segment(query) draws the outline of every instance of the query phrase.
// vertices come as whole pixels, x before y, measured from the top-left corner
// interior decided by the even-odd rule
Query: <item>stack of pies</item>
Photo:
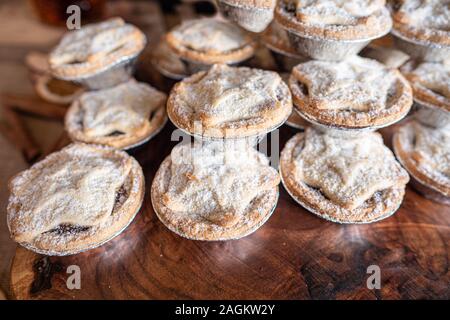
[[[262,70],[245,67],[231,67],[224,64],[215,64],[209,70],[199,72],[177,83],[172,90],[168,99],[167,110],[170,119],[181,130],[197,138],[193,144],[183,144],[175,147],[159,168],[152,186],[152,202],[156,213],[162,222],[172,231],[187,238],[201,240],[222,240],[238,238],[253,232],[265,222],[273,211],[277,203],[279,178],[278,173],[269,166],[269,160],[265,156],[254,149],[253,144],[255,140],[273,130],[284,123],[292,111],[291,95],[287,86],[276,72]]]
[[[165,109],[166,95],[145,84],[131,78],[131,64],[146,45],[146,39],[142,32],[134,26],[127,24],[120,18],[114,18],[103,22],[85,26],[81,29],[67,33],[48,57],[52,76],[59,79],[83,83],[89,89],[96,89],[66,101],[74,100],[66,115],[66,129],[74,143],[58,152],[53,153],[12,179],[9,186],[10,196],[8,207],[8,224],[12,238],[26,248],[47,255],[68,255],[94,248],[108,241],[123,231],[136,215],[142,203],[144,194],[144,178],[142,169],[136,160],[118,148],[130,148],[148,140],[161,129],[167,119]]]
[[[412,103],[412,91],[410,85],[397,70],[391,69],[374,60],[355,56],[339,62],[312,60],[298,65],[293,69],[289,82],[296,113],[313,124],[304,133],[298,134],[288,141],[281,155],[280,169],[285,187],[295,200],[310,211],[326,219],[341,223],[369,223],[388,217],[396,211],[403,199],[405,186],[408,181],[408,175],[396,161],[393,155],[383,144],[381,136],[373,131],[401,120],[410,110]]]
[[[392,21],[384,1],[359,0],[345,1],[338,0],[314,1],[281,0],[275,10],[276,22],[287,35],[290,46],[296,53],[316,60],[303,61],[292,68],[288,83],[291,91],[295,112],[310,124],[304,133],[298,134],[288,141],[281,155],[280,169],[283,183],[290,195],[302,206],[325,219],[341,223],[370,223],[387,217],[394,213],[402,202],[408,177],[375,130],[400,121],[409,111],[413,102],[411,86],[400,72],[375,60],[355,55],[372,40],[390,32]]]

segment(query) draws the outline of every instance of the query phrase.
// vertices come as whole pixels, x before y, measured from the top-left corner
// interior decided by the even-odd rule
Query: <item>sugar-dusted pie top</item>
[[[237,49],[249,43],[249,36],[244,30],[233,24],[223,20],[219,20],[215,18],[202,18],[204,19],[191,20],[185,21],[169,33],[178,40],[180,44],[195,50],[199,51],[215,53],[220,53]]]
[[[428,176],[433,178],[434,180],[446,185],[450,188],[450,124],[439,128],[432,128],[421,124],[417,122],[412,123],[415,139],[415,143],[411,153],[411,157],[415,162],[418,168]]]
[[[450,31],[450,1],[446,0],[403,0],[399,8],[396,12],[395,19],[400,22],[412,25],[416,27],[428,28],[446,31]]]
[[[246,8],[250,7],[263,8],[274,8],[276,4],[276,0],[219,0],[222,2],[228,3],[233,5],[240,6]]]
[[[374,60],[354,56],[341,62],[321,61],[310,61],[300,64],[293,69],[292,78],[306,85],[310,104],[319,109],[344,110],[361,111],[368,112],[372,110],[378,110],[387,108],[387,102],[389,91],[397,80],[398,74],[396,71],[387,68],[380,63]]]
[[[425,1],[421,0],[401,0],[398,4],[394,13],[395,28],[409,36],[411,36],[420,40],[428,40],[442,42],[446,44],[450,44],[450,0],[429,0]]]
[[[242,135],[260,133],[282,123],[292,110],[292,104],[289,90],[276,72],[262,70],[243,67],[236,68],[225,65],[214,65],[208,71],[198,73],[178,83],[171,92],[168,103],[168,113],[171,119],[177,125],[185,129],[197,132],[208,130],[210,135]],[[215,128],[218,132],[213,132]]]
[[[364,18],[369,16],[384,8],[385,4],[385,0],[310,0],[306,1],[300,0],[294,0],[297,18],[301,21],[312,24],[348,25],[357,24],[359,18]]]
[[[189,20],[184,22],[167,34],[166,38],[169,45],[175,52],[183,58],[210,64],[215,63],[227,63],[238,62],[246,59],[253,55],[254,51],[254,42],[248,33],[236,25],[225,20],[221,20],[216,18],[200,18],[202,19]]]
[[[145,35],[137,28],[130,24],[125,23],[121,18],[112,18],[103,22],[84,26],[79,30],[68,32],[49,56],[49,60],[52,71],[57,77],[68,78],[75,78],[97,73],[105,69],[121,60],[133,57],[142,51],[146,43]]]
[[[392,21],[390,17],[389,12],[385,6],[385,0],[310,0],[306,1],[300,0],[280,0],[276,12],[277,20],[281,22],[285,27],[295,33],[311,37],[317,37],[341,40],[346,40],[378,37],[388,32],[392,26]]]
[[[163,204],[173,211],[183,212],[187,215],[198,216],[220,226],[231,226],[236,223],[247,210],[252,200],[265,191],[271,190],[279,184],[279,177],[277,171],[269,166],[267,158],[253,148],[247,146],[243,143],[237,143],[232,146],[226,146],[221,143],[210,143],[205,145],[197,144],[193,146],[189,144],[179,145],[173,149],[170,156],[171,162],[170,169],[171,175],[166,192],[163,196]]]
[[[412,70],[405,70],[408,78],[412,81],[413,85],[418,84],[430,90],[435,93],[444,97],[450,100],[450,61],[446,63],[432,62],[425,62],[421,63]]]
[[[138,82],[134,79],[112,88],[89,92],[82,95],[78,101],[81,110],[82,118],[82,131],[86,136],[91,137],[106,136],[116,132],[123,134],[132,134],[136,131],[150,125],[149,120],[150,114],[156,109],[163,106],[166,98],[165,94],[153,88],[147,84]]]
[[[321,191],[329,200],[338,205],[347,209],[354,209],[360,206],[367,200],[373,197],[375,193],[401,184],[405,185],[409,179],[406,172],[395,159],[392,153],[383,143],[382,137],[377,133],[365,133],[353,138],[336,137],[311,129],[306,129],[304,143],[293,153],[294,171],[295,179]]]
[[[79,227],[90,227],[98,225],[105,221],[111,215],[115,202],[116,192],[124,183],[132,167],[132,159],[124,152],[81,144],[73,144],[60,151],[51,155],[15,177],[10,183],[11,196],[9,200],[8,215],[10,228],[13,232],[16,241],[23,242],[31,241],[38,236],[55,229],[62,225],[71,225]]]

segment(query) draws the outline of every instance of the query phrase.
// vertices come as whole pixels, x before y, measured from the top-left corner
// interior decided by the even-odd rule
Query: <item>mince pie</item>
[[[129,148],[136,145],[141,144],[149,139],[162,129],[167,119],[165,108],[166,95],[147,84],[138,82],[133,79],[127,82],[112,88],[99,90],[85,93],[71,105],[66,115],[65,124],[69,136],[75,141],[107,145],[117,148]]]
[[[380,37],[388,33],[392,26],[392,21],[388,10],[385,6],[385,0],[313,0],[309,1],[295,0],[280,0],[275,11],[276,20],[288,33],[292,46],[300,53],[315,59],[328,60],[341,60],[358,52],[372,39]]]
[[[393,3],[393,12],[394,28],[396,32],[411,40],[424,41],[445,46],[450,46],[450,0],[395,0]]]
[[[445,203],[450,204],[450,122],[445,126],[437,128],[430,127],[415,121],[409,121],[398,129],[393,138],[393,144],[396,156],[399,160],[412,176],[413,186],[425,195],[435,200]]]
[[[403,118],[408,112],[412,104],[412,91],[410,85],[397,70],[388,68],[374,60],[354,56],[341,62],[321,61],[311,61],[300,64],[293,69],[289,83],[296,109],[303,116],[312,122],[332,127],[353,129],[386,126]]]
[[[19,173],[9,183],[10,195],[7,211],[7,219],[12,238],[23,246],[39,253],[50,255],[63,255],[72,254],[99,246],[119,234],[132,220],[141,206],[144,194],[144,176],[138,162],[124,152],[107,147],[78,143],[74,143],[63,149],[50,155],[27,170]]]
[[[189,20],[184,22],[167,34],[166,39],[169,46],[187,65],[192,72],[208,69],[210,65],[216,63],[235,64],[248,59],[253,56],[255,48],[255,43],[252,38],[247,32],[235,25],[225,20],[220,20],[216,18],[201,18],[203,19]]]
[[[261,153],[240,140],[233,144],[218,142],[196,142],[192,144],[180,144],[174,147],[170,155],[163,161],[154,178],[151,191],[152,203],[158,217],[170,230],[184,237],[197,240],[226,240],[240,238],[253,232],[261,226],[270,216],[274,210],[278,197],[278,186],[280,179],[277,171],[269,166],[267,158]]]
[[[78,30],[67,33],[49,56],[49,60],[53,76],[67,80],[73,80],[80,81],[98,74],[124,63],[136,57],[143,49],[146,43],[146,37],[139,29],[132,25],[126,23],[120,18],[113,18],[106,21],[94,24],[87,25]],[[112,77],[118,77],[118,79],[103,79],[112,83],[116,83],[123,80],[124,74],[116,72],[110,75]]]
[[[408,54],[415,59],[423,61],[442,61],[446,59],[450,56],[450,0],[429,0],[425,1],[419,0],[392,0],[392,6],[394,25],[392,32],[397,47]]]
[[[418,107],[415,116],[418,121],[430,126],[439,127],[447,125],[450,121],[450,62],[426,62],[418,63],[414,61],[410,61],[402,67],[401,71],[410,82],[413,88],[414,100]]]
[[[327,38],[337,40],[347,40],[376,37],[387,33],[390,29],[391,25],[391,21],[388,10],[385,6],[385,0],[317,0],[305,1],[299,0],[281,0],[277,9],[277,14],[278,22],[282,24],[286,29],[311,37]]]
[[[287,86],[276,72],[244,67],[230,67],[226,65],[214,65],[207,71],[203,71],[186,78],[174,86],[169,97],[167,105],[167,111],[170,119],[177,127],[191,134],[201,136],[205,138],[242,138],[252,136],[263,135],[284,123],[292,111],[291,95]]]
[[[325,219],[341,223],[369,223],[388,217],[397,210],[403,199],[406,185],[409,179],[408,174],[395,159],[392,153],[383,143],[382,136],[375,132],[362,133],[357,136],[344,138],[330,135],[313,128],[307,128],[305,132],[297,134],[287,142],[281,154],[280,165],[280,171],[283,183],[290,195],[305,208]]]
[[[220,11],[225,17],[231,20],[247,30],[254,32],[263,32],[273,19],[274,14],[274,10],[277,0],[216,0]]]
[[[450,60],[447,62],[425,62],[419,63],[411,61],[404,66],[401,71],[410,82],[412,86],[414,95],[414,100],[421,104],[434,106],[443,110],[450,112]]]

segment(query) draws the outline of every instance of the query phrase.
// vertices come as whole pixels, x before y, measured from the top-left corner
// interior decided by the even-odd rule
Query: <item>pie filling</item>
[[[64,223],[48,231],[43,232],[43,234],[51,234],[59,236],[70,235],[78,235],[90,231],[94,226],[87,226],[77,225],[66,223]],[[114,202],[114,206],[111,215],[113,215],[123,204],[128,199],[129,193],[124,184],[120,187],[116,193]]]

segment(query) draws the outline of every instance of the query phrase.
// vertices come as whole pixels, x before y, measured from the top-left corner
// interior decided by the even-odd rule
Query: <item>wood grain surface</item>
[[[141,163],[146,177],[146,196],[141,210],[134,221],[121,235],[99,248],[73,256],[63,257],[45,257],[21,248],[17,249],[11,272],[12,291],[17,299],[354,299],[441,299],[450,298],[449,250],[450,236],[450,208],[426,199],[408,187],[404,202],[396,214],[385,220],[370,225],[339,225],[320,219],[297,205],[281,186],[279,203],[272,217],[255,233],[242,239],[224,242],[203,242],[187,240],[169,231],[154,214],[150,200],[150,185],[158,166],[176,143],[169,141],[173,126],[169,123],[162,132],[147,144],[131,152]],[[81,290],[69,290],[66,285],[67,269],[71,265],[79,265],[81,272]],[[367,289],[367,268],[371,265],[379,265],[381,272],[381,290]],[[282,126],[280,135],[281,146],[294,134],[295,130]],[[392,128],[383,131],[388,145]]]

